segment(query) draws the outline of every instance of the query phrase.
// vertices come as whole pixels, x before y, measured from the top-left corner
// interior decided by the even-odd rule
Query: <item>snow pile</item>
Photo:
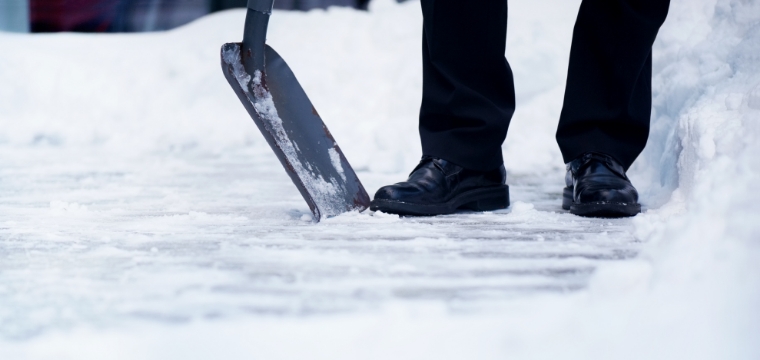
[[[726,269],[741,270],[736,279],[749,295],[760,291],[760,273],[749,270],[759,264],[760,226],[756,220],[760,214],[760,133],[760,108],[757,97],[760,86],[760,2],[720,0],[695,6],[692,2],[678,2],[673,5],[673,17],[663,30],[655,51],[660,51],[656,64],[659,70],[654,78],[655,90],[655,111],[651,146],[643,156],[647,160],[660,159],[647,165],[659,170],[665,188],[677,174],[678,187],[665,205],[636,219],[640,238],[656,240],[652,251],[660,256],[693,254],[695,258],[682,257],[706,270]],[[667,266],[685,268],[674,261]],[[707,276],[711,275],[694,273],[689,276]]]
[[[760,332],[760,205],[760,108],[756,103],[757,90],[760,85],[760,2],[719,0],[715,1],[675,1],[655,46],[653,128],[648,146],[631,171],[643,186],[649,206],[665,204],[634,219],[639,239],[649,242],[637,262],[601,268],[591,288],[592,294],[613,297],[622,295],[618,302],[626,309],[623,321],[617,321],[619,334],[641,333],[655,349],[635,349],[631,352],[643,356],[657,354],[660,358],[749,359],[760,355],[757,336]],[[626,289],[620,283],[623,276],[639,286]]]

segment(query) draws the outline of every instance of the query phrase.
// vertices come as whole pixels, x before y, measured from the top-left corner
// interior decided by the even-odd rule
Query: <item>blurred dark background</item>
[[[62,31],[85,32],[136,32],[166,30],[180,26],[209,13],[234,8],[244,8],[248,0],[0,0],[2,2],[27,3],[28,13],[11,14],[8,9],[5,17],[28,17],[29,26],[26,31],[37,32],[58,32]],[[366,9],[370,0],[275,0],[275,9],[298,10],[302,11],[333,6],[341,6]],[[0,13],[5,9],[0,6]]]

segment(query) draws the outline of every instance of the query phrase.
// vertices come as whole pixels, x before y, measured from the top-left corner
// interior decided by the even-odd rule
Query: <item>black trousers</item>
[[[512,72],[505,56],[507,17],[507,0],[421,0],[424,21],[423,30],[423,94],[419,125],[423,154],[443,158],[468,169],[485,170],[494,169],[503,163],[501,150],[515,107],[515,96]],[[668,12],[669,0],[583,0],[574,29],[565,96],[556,137],[565,162],[569,162],[583,153],[592,151],[605,153],[616,159],[627,169],[644,148],[648,136],[651,111],[652,44]]]

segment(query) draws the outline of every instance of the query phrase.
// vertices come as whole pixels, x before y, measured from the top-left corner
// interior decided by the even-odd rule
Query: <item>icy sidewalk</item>
[[[567,214],[560,209],[561,176],[527,177],[511,180],[514,203],[510,210],[482,214],[468,213],[435,217],[405,218],[379,213],[349,214],[313,224],[308,209],[272,154],[251,152],[204,158],[166,155],[115,162],[94,155],[65,153],[53,148],[34,149],[35,156],[17,168],[5,167],[0,217],[3,258],[0,275],[1,333],[6,338],[24,339],[50,331],[94,325],[117,328],[137,319],[150,323],[182,323],[204,319],[233,319],[240,316],[271,315],[297,316],[377,310],[392,302],[434,301],[454,311],[476,312],[519,296],[571,292],[584,287],[597,264],[634,257],[640,245],[632,238],[630,220],[585,219]],[[366,184],[373,190],[389,178],[365,173]]]

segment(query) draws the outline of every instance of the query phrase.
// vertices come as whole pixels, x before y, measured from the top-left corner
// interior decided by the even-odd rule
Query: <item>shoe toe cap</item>
[[[397,192],[394,187],[395,186],[391,185],[389,186],[385,186],[381,188],[375,193],[374,198],[376,200],[392,200],[397,196]]]
[[[399,200],[404,198],[406,194],[410,193],[410,189],[402,183],[398,184],[390,185],[380,188],[375,194],[374,199],[389,200]]]
[[[578,199],[580,203],[600,202],[623,203],[637,203],[638,197],[636,190],[631,187],[625,187],[620,189],[598,188],[597,189],[591,188],[584,189],[579,195]]]
[[[420,189],[412,184],[403,182],[392,185],[385,186],[379,189],[375,194],[374,199],[377,200],[390,200],[408,202],[413,202],[419,198],[421,194]]]

